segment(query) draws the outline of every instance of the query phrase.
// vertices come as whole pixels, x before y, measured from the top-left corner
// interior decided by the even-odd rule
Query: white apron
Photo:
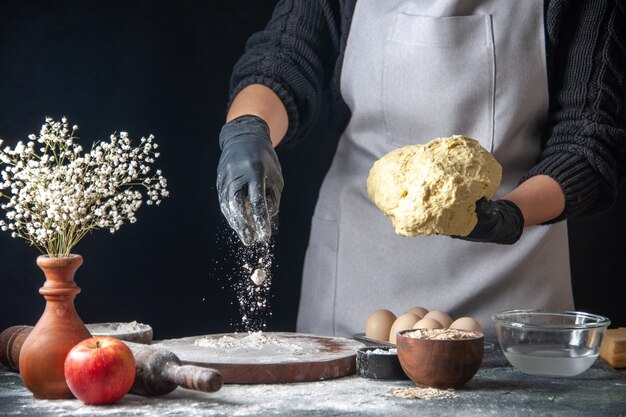
[[[566,224],[527,227],[521,239],[513,246],[461,241],[444,236],[401,237],[395,234],[390,220],[369,201],[366,190],[366,178],[374,161],[399,146],[426,142],[436,137],[464,134],[477,139],[503,165],[503,180],[496,199],[514,189],[522,175],[535,164],[540,151],[541,134],[548,108],[542,0],[358,0],[355,10],[342,69],[341,93],[352,114],[322,186],[315,212],[305,262],[297,331],[321,334],[347,336],[363,331],[368,314],[377,308],[387,308],[398,314],[415,305],[448,312],[452,317],[471,316],[480,321],[489,339],[496,334],[489,316],[498,311],[515,308],[573,309]]]

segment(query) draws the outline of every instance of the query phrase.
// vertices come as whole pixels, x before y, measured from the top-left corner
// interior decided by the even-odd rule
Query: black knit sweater
[[[626,25],[626,8],[621,0],[545,0],[544,10],[550,108],[543,140],[543,150],[537,164],[520,181],[538,174],[549,175],[561,185],[566,197],[566,209],[555,221],[604,209],[614,203],[626,156],[626,134],[619,121],[624,113],[626,92],[626,36],[623,32]],[[331,126],[337,133],[344,129],[351,114],[340,94],[339,83],[346,43],[356,0],[280,0],[267,27],[249,39],[245,52],[235,67],[231,81],[231,100],[246,86],[254,83],[266,85],[278,95],[286,107],[289,119],[289,128],[283,143],[303,137],[317,121],[325,92],[330,94]]]

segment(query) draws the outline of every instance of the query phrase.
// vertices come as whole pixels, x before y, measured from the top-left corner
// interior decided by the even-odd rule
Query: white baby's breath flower
[[[154,176],[148,176],[154,159],[149,156],[157,146],[152,135],[142,139],[138,146],[134,148],[127,132],[111,135],[108,142],[99,142],[93,146],[91,151],[83,155],[83,148],[77,144],[74,134],[78,127],[74,124],[70,130],[66,117],[59,122],[47,117],[39,135],[30,135],[27,143],[18,142],[13,150],[7,146],[0,153],[0,191],[0,207],[5,213],[5,220],[0,220],[0,230],[11,232],[12,237],[21,237],[51,256],[67,256],[80,239],[93,230],[106,229],[113,234],[126,222],[133,223],[137,222],[136,213],[143,201],[143,195],[137,188],[145,190],[147,205],[160,204],[161,199],[168,196],[167,183],[159,169]],[[40,143],[39,154],[35,148],[35,143]]]

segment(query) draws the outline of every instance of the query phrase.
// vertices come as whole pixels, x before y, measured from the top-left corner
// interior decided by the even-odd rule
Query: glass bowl
[[[495,324],[499,343],[506,358],[518,370],[531,375],[565,377],[578,375],[588,369],[596,360],[603,337],[610,322],[606,317],[582,312],[538,310],[509,310],[492,315]]]

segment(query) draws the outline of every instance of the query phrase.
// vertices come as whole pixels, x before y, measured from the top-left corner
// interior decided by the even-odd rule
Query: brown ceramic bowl
[[[481,333],[479,337],[466,339],[452,340],[440,340],[420,339],[407,336],[406,334],[416,331],[413,329],[398,332],[397,341],[397,350],[400,363],[405,372],[417,385],[422,386],[441,388],[457,388],[468,382],[477,372],[481,364],[484,351],[484,337]]]

